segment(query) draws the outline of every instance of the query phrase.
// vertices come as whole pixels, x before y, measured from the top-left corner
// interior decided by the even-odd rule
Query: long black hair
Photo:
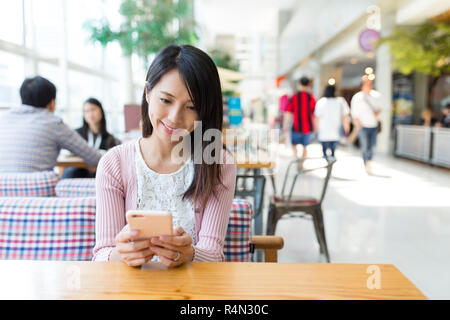
[[[100,109],[102,117],[100,121],[100,125],[99,132],[101,134],[102,138],[105,138],[110,135],[108,131],[107,132],[106,120],[103,108],[101,103],[98,99],[91,97],[84,101],[83,106],[87,103],[90,103],[97,106]],[[87,135],[88,129],[89,131],[89,126],[85,119],[84,114],[83,117],[83,122],[82,131]]]
[[[325,87],[324,94],[323,96],[327,98],[334,98],[335,96],[336,87],[333,85],[328,85]]]
[[[209,129],[213,129],[222,130],[223,120],[223,107],[221,87],[217,68],[212,59],[203,51],[193,46],[187,45],[169,45],[161,50],[157,55],[149,68],[146,78],[146,89],[150,92],[167,72],[177,69],[183,81],[195,106],[202,129],[201,136]],[[220,163],[207,164],[202,159],[201,164],[194,162],[194,177],[190,186],[184,194],[183,199],[188,198],[201,201],[201,210],[204,209],[208,200],[211,195],[215,195],[215,186],[222,183],[220,175]],[[144,89],[142,101],[142,134],[144,138],[150,136],[153,130],[148,111],[149,107],[146,98],[146,90]],[[191,147],[191,156],[193,157],[196,144],[194,140],[195,130],[190,133]],[[208,143],[201,141],[201,148],[202,154]]]

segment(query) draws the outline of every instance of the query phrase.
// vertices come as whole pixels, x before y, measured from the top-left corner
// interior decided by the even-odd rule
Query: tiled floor
[[[430,299],[450,299],[450,170],[429,166],[412,161],[388,156],[376,155],[373,168],[378,176],[368,176],[365,172],[358,151],[350,146],[340,146],[336,155],[337,159],[323,206],[326,235],[332,263],[394,264],[407,277]],[[277,226],[276,234],[284,238],[285,246],[279,253],[279,262],[325,262],[324,257],[320,256],[312,221],[294,218],[281,220]],[[287,162],[293,158],[290,150],[280,146],[278,158],[277,188],[280,190]],[[310,156],[320,156],[321,152],[318,144],[310,146]],[[310,183],[297,188],[308,191],[315,183]],[[266,208],[268,203],[268,197],[272,192],[270,185],[266,189]],[[264,211],[264,222],[267,218],[267,207]]]

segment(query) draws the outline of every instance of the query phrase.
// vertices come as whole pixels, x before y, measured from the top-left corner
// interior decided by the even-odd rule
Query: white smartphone
[[[130,228],[130,230],[138,230],[139,234],[138,235],[139,239],[147,239],[163,235],[173,235],[172,215],[169,211],[149,210],[129,210],[126,214],[126,218]]]

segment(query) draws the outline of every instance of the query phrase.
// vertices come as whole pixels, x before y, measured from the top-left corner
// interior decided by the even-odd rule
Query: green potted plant
[[[195,31],[196,26],[193,17],[193,7],[192,0],[123,0],[120,7],[119,11],[123,18],[122,22],[119,29],[114,30],[107,19],[95,20],[90,20],[85,23],[85,28],[89,30],[90,34],[90,40],[95,43],[99,43],[105,48],[109,42],[118,41],[125,55],[129,56],[133,53],[137,54],[140,58],[147,62],[149,55],[156,53],[165,46],[172,43],[187,44],[194,44],[197,39],[197,35]]]

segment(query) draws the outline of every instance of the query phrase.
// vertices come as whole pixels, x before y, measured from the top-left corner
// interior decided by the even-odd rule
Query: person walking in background
[[[75,130],[83,139],[87,141],[88,145],[97,149],[105,151],[119,144],[121,142],[113,137],[107,130],[106,120],[103,108],[101,102],[94,98],[88,98],[83,105],[83,126]],[[62,178],[91,178],[95,177],[95,173],[83,168],[67,168],[64,172]]]
[[[96,166],[102,155],[98,150],[89,146],[83,138],[76,132],[72,130],[58,117],[53,114],[55,110],[56,88],[50,81],[40,76],[25,79],[20,88],[20,93],[22,104],[12,108],[0,116],[0,172],[23,172],[50,171],[54,168],[61,149],[67,149],[75,155],[80,157],[90,166]]]
[[[322,145],[323,153],[324,157],[334,159],[335,155],[335,150],[341,135],[341,128],[343,127],[345,134],[348,134],[350,126],[349,113],[349,107],[344,98],[335,96],[336,87],[333,85],[328,85],[325,89],[323,97],[319,99],[316,105],[314,114],[315,116],[315,130],[318,134],[318,138]],[[330,155],[328,154],[328,150],[330,150]]]
[[[352,98],[351,103],[351,114],[353,122],[358,131],[359,142],[360,148],[366,171],[368,174],[372,174],[372,165],[373,151],[376,144],[376,140],[378,131],[378,122],[379,114],[381,109],[380,104],[380,95],[377,91],[373,90],[373,81],[369,79],[367,75],[363,75],[361,83],[361,91],[357,92]]]
[[[311,80],[306,77],[302,77],[299,81],[298,86],[299,91],[292,96],[287,106],[285,115],[283,129],[284,134],[287,135],[289,128],[291,132],[291,139],[294,156],[298,159],[297,146],[299,144],[303,145],[302,157],[307,158],[307,147],[311,141],[313,130],[313,124],[314,110],[316,101],[314,95],[308,92]]]

